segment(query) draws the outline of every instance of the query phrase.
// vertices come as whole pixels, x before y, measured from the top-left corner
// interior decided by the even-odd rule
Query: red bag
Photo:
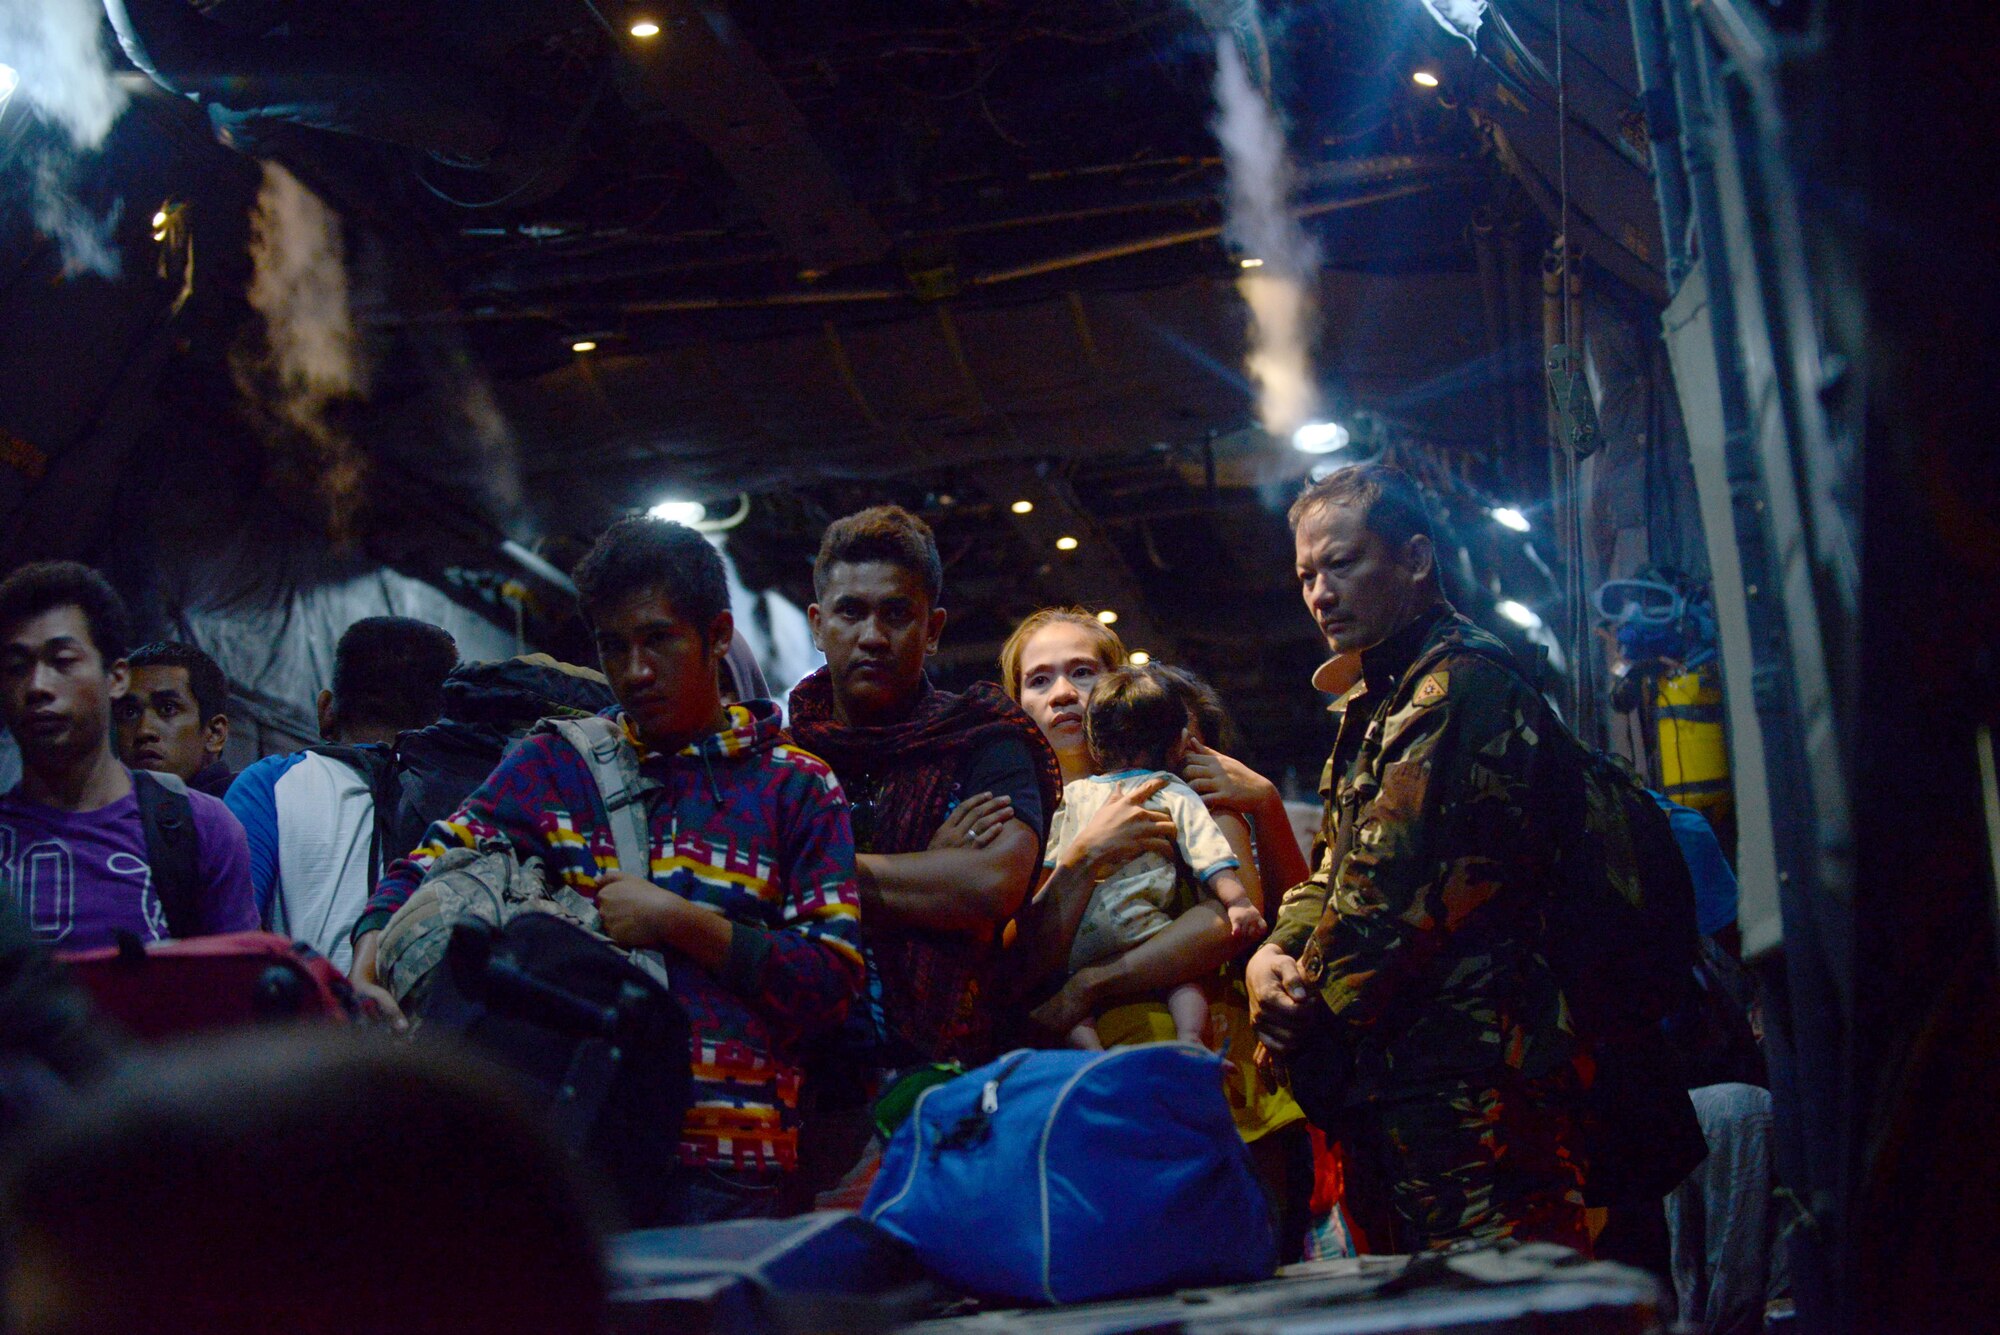
[[[153,1041],[267,1021],[319,1021],[346,1023],[361,1010],[347,981],[332,964],[305,945],[273,933],[253,931],[160,942],[143,947],[128,939],[122,945],[60,954],[73,979],[90,994],[99,1012],[140,1040]]]

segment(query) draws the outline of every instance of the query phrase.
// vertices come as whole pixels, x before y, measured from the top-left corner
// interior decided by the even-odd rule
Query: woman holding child
[[[1056,753],[1066,787],[1084,780],[1110,782],[1111,793],[1088,789],[1094,810],[1065,829],[1059,813],[1044,881],[1017,921],[1008,971],[1035,996],[1062,982],[1032,1015],[1039,1028],[1088,1043],[1091,1032],[1107,1046],[1176,1038],[1180,1029],[1165,999],[1192,987],[1213,989],[1252,943],[1232,932],[1229,908],[1211,892],[1173,906],[1180,910],[1139,943],[1071,971],[1073,948],[1099,883],[1148,853],[1172,860],[1176,844],[1176,818],[1159,809],[1169,776],[1098,775],[1086,726],[1088,701],[1098,679],[1125,666],[1128,654],[1116,633],[1079,609],[1043,609],[1022,621],[1001,651],[1002,686],[1038,724]],[[1186,674],[1169,671],[1145,676],[1171,687],[1186,713],[1188,736],[1171,757],[1156,757],[1146,768],[1174,768],[1206,805],[1239,864],[1234,870],[1252,908],[1268,914],[1285,888],[1304,880],[1308,872],[1278,791],[1267,779],[1206,744],[1219,739],[1220,709],[1212,690]],[[1311,1166],[1302,1113],[1288,1093],[1272,1086],[1250,1060],[1254,1042],[1238,980],[1227,977],[1211,1010],[1210,1044],[1229,1054],[1234,1065],[1227,1090],[1236,1122],[1283,1217],[1284,1250],[1294,1255],[1303,1229]],[[953,818],[965,838],[977,839],[991,818],[977,799],[964,804]]]

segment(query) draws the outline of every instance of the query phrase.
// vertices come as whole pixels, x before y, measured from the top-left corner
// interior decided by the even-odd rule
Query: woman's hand
[[[1013,816],[1011,797],[982,792],[960,802],[933,835],[927,846],[930,851],[959,848],[983,848],[992,842]]]
[[[1209,807],[1247,814],[1278,797],[1277,789],[1269,780],[1240,762],[1192,739],[1182,769],[1182,776]]]
[[[1143,805],[1165,787],[1166,779],[1156,777],[1111,797],[1089,821],[1059,857],[1059,864],[1081,868],[1097,879],[1147,851],[1169,858],[1172,853],[1175,833],[1173,819],[1164,813],[1148,809]]]

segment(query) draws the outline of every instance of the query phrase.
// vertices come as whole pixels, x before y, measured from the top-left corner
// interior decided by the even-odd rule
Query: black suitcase
[[[454,928],[445,959],[415,1018],[419,1040],[449,1038],[513,1074],[547,1112],[556,1139],[597,1173],[619,1201],[629,1224],[641,1227],[661,1223],[678,1163],[681,1128],[692,1099],[689,1022],[683,1009],[661,984],[604,941],[553,915],[528,912],[497,930],[486,924],[462,923]]]

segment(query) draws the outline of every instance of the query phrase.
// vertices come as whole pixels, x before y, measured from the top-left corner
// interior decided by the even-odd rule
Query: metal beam
[[[664,31],[657,41],[629,49],[639,77],[627,97],[661,106],[686,125],[718,159],[788,255],[805,267],[818,270],[870,262],[888,253],[890,241],[866,210],[858,204],[813,139],[803,117],[723,8],[671,0],[664,7]]]
[[[1094,611],[1110,609],[1118,613],[1115,627],[1130,651],[1143,651],[1163,662],[1176,660],[1180,645],[1148,611],[1138,580],[1063,479],[1045,475],[1027,464],[983,469],[976,477],[976,485],[1009,515],[1027,550],[1045,563],[1035,572],[1059,602],[1073,603]],[[1057,540],[1068,536],[1078,540],[1074,551],[1058,550]],[[1020,500],[1033,506],[1027,513],[1018,513],[1011,507]]]
[[[1725,674],[1733,697],[1748,684],[1763,747],[1784,945],[1783,986],[1773,994],[1771,1057],[1779,1176],[1801,1197],[1814,1223],[1789,1235],[1802,1328],[1834,1335],[1850,1327],[1854,1147],[1852,1058],[1856,992],[1853,974],[1853,860],[1848,787],[1823,618],[1842,613],[1841,571],[1828,548],[1841,531],[1816,530],[1814,453],[1830,454],[1817,415],[1798,404],[1798,344],[1814,332],[1794,319],[1788,288],[1802,285],[1793,183],[1783,154],[1782,117],[1765,65],[1773,49],[1726,28],[1715,35],[1741,45],[1719,55],[1688,0],[1663,0],[1690,204],[1706,287],[1729,517],[1742,572],[1743,631],[1724,636]],[[1731,708],[1737,736],[1745,732],[1739,710]]]

